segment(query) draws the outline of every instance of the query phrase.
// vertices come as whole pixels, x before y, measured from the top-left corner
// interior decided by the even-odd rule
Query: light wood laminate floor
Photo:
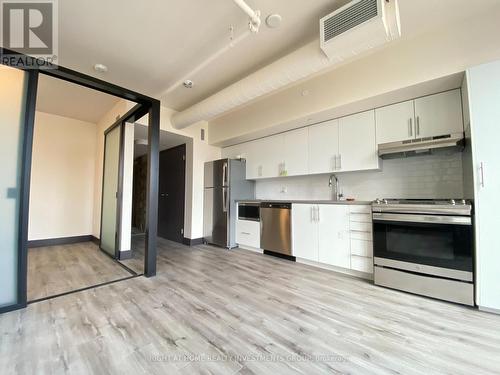
[[[132,276],[131,274],[99,249],[97,245],[91,242],[84,242],[75,244],[28,249],[28,300],[30,301],[95,285]]]
[[[460,306],[377,287],[365,281],[304,265],[241,250],[229,251],[207,246],[187,247],[159,239],[158,276],[150,279],[141,277],[30,305],[27,309],[0,315],[0,366],[2,374],[122,374],[316,374],[339,373],[362,374],[493,374],[500,370],[500,317]]]

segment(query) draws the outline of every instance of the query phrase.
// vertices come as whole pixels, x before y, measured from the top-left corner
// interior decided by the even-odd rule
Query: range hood
[[[422,138],[390,143],[380,144],[378,154],[383,159],[390,159],[401,158],[447,152],[458,152],[463,150],[464,146],[464,133],[456,133],[440,136]]]

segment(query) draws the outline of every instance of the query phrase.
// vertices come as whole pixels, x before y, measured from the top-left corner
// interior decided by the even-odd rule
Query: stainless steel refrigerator
[[[246,181],[246,163],[244,159],[223,159],[205,163],[204,176],[204,238],[205,242],[227,248],[232,248],[236,247],[235,238],[235,227],[237,216],[237,200],[250,199],[254,199],[255,195],[255,185],[253,181]]]

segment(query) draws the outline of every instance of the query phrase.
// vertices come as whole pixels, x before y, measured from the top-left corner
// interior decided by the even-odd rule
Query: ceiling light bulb
[[[183,85],[184,87],[189,89],[193,88],[194,84],[191,80],[185,80],[183,83]]]
[[[270,14],[266,19],[266,25],[270,28],[278,28],[281,24],[282,19],[281,15],[277,14]]]
[[[94,70],[100,73],[104,73],[108,71],[108,67],[106,65],[100,64],[99,63],[94,65]]]

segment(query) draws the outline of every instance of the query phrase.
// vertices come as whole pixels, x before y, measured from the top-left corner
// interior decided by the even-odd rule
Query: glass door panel
[[[0,178],[0,308],[18,303],[18,263],[20,247],[19,236],[21,179],[26,99],[27,95],[28,74],[24,71],[0,65],[0,159],[2,163]]]
[[[117,217],[118,191],[120,152],[121,126],[117,126],[105,135],[104,167],[103,180],[102,206],[101,223],[101,231],[100,246],[102,250],[115,257],[117,245]]]

